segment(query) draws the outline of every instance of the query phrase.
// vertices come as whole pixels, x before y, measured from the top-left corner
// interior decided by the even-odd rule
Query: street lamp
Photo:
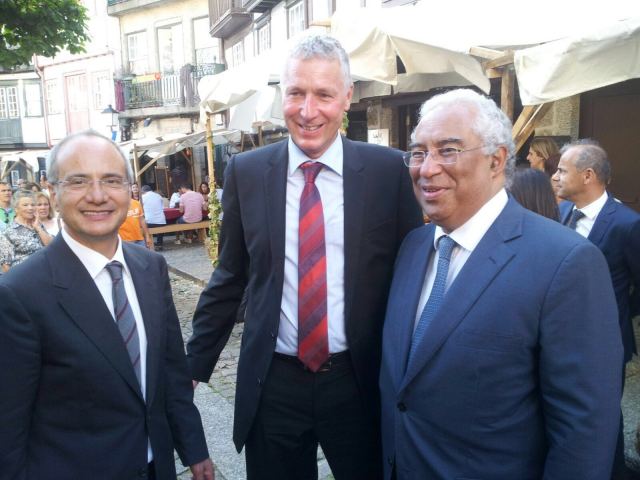
[[[110,104],[100,113],[105,114],[111,114],[111,123],[109,124],[111,133],[111,137],[114,142],[117,136],[117,128],[116,128],[119,124],[118,118],[119,112],[113,108],[111,104]]]

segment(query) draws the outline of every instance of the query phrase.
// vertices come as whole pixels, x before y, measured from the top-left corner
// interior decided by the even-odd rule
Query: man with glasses
[[[461,89],[433,97],[422,106],[420,122],[413,133],[412,149],[404,158],[413,182],[416,198],[433,223],[409,233],[398,253],[384,327],[381,375],[383,452],[385,459],[385,478],[410,479],[489,478],[493,480],[534,479],[607,479],[610,475],[620,412],[622,350],[615,301],[605,260],[597,248],[561,225],[522,208],[506,192],[504,186],[514,167],[514,146],[511,136],[511,123],[492,101],[472,91]]]
[[[11,206],[12,191],[9,183],[4,181],[0,181],[0,231],[2,231],[6,225],[11,223],[15,215],[15,213]]]
[[[213,472],[198,411],[193,403],[193,393],[185,357],[179,323],[171,294],[166,264],[162,257],[137,246],[123,243],[116,232],[128,213],[132,175],[129,163],[114,142],[90,130],[67,137],[52,150],[49,160],[49,176],[53,197],[65,227],[51,244],[0,278],[0,384],[4,390],[0,398],[0,475],[4,478],[92,478],[121,479],[140,478],[175,479],[174,446],[185,465],[190,465],[195,479],[213,479]]]

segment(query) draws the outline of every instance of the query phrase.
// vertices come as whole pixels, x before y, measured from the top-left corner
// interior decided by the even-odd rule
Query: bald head
[[[101,134],[93,130],[87,130],[72,134],[66,137],[52,149],[49,155],[47,163],[47,174],[49,183],[55,185],[59,180],[59,166],[60,160],[64,159],[71,152],[73,152],[74,147],[79,141],[84,140],[99,142],[104,142],[112,146],[121,158],[124,163],[127,175],[127,179],[131,184],[133,181],[133,172],[130,163],[125,156],[122,151],[115,142]]]

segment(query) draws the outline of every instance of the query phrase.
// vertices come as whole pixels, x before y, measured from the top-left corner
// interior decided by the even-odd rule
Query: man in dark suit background
[[[584,139],[565,145],[561,150],[561,157],[557,171],[552,178],[557,195],[566,200],[560,204],[561,222],[592,242],[602,251],[607,261],[618,307],[618,317],[624,350],[624,363],[628,362],[636,351],[635,335],[633,331],[632,318],[640,312],[640,214],[622,204],[609,195],[606,189],[611,177],[611,168],[606,151],[594,140]],[[621,423],[616,459],[614,466],[614,478],[624,478],[624,437]]]
[[[614,294],[609,279],[605,260],[597,248],[561,225],[522,208],[503,188],[514,167],[514,148],[509,121],[492,100],[469,90],[454,90],[428,100],[421,109],[421,119],[413,134],[413,148],[405,157],[419,202],[433,223],[410,232],[398,253],[384,327],[381,375],[383,452],[385,460],[385,479],[490,479],[494,480],[575,479],[605,480],[610,473],[620,412],[622,353]]]
[[[90,130],[65,138],[50,153],[49,179],[54,188],[51,194],[65,224],[56,240],[0,280],[0,381],[3,391],[0,402],[0,479],[118,479],[151,478],[167,480],[176,478],[174,447],[185,465],[190,465],[195,479],[214,479],[198,410],[193,403],[193,393],[165,261],[158,255],[120,241],[117,231],[127,214],[133,177],[129,164],[114,142]]]
[[[346,53],[335,39],[319,35],[303,39],[291,51],[282,78],[283,110],[290,135],[289,140],[235,156],[228,163],[222,201],[224,212],[219,263],[200,299],[193,321],[193,336],[186,347],[194,379],[207,382],[229,336],[244,289],[249,293],[238,370],[233,440],[239,452],[245,444],[248,479],[317,479],[317,448],[319,442],[336,479],[375,479],[381,476],[378,379],[382,323],[392,268],[398,247],[407,232],[422,222],[399,151],[347,140],[339,134],[344,113],[349,109],[353,87]],[[315,180],[304,173],[320,166]]]

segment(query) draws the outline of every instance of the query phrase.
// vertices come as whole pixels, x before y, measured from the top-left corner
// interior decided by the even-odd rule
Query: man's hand
[[[210,458],[207,459],[199,463],[190,466],[191,471],[193,480],[215,480],[215,476],[212,462]]]

